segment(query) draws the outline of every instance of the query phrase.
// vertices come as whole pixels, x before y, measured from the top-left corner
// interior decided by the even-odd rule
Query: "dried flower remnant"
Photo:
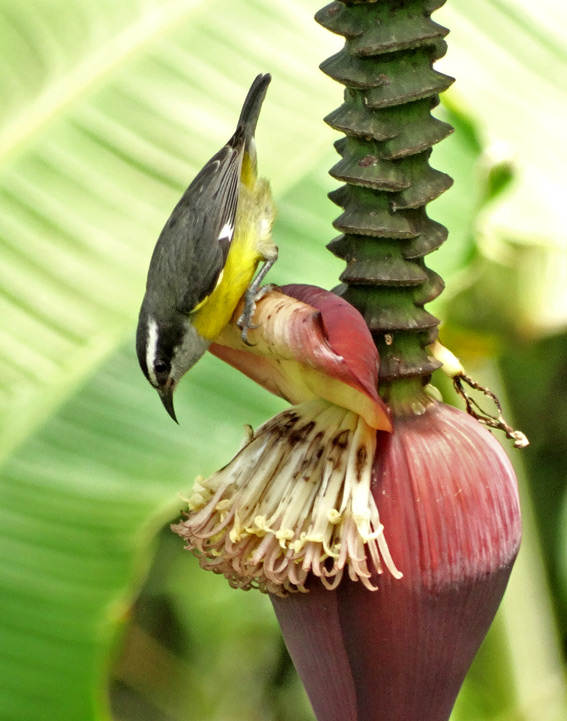
[[[376,503],[370,489],[378,429],[390,431],[389,413],[377,394],[378,355],[372,339],[357,311],[331,293],[308,286],[286,286],[282,292],[273,290],[258,302],[255,319],[258,328],[250,333],[251,346],[244,345],[234,322],[218,337],[212,351],[294,405],[263,424],[255,433],[250,428],[244,446],[229,464],[206,480],[198,478],[191,495],[186,519],[172,528],[187,541],[187,548],[198,553],[202,567],[224,574],[233,586],[244,588],[256,587],[275,594],[305,589],[310,576],[318,577],[325,588],[336,588],[346,572],[350,580],[359,580],[370,590],[376,589],[376,577],[386,568],[396,579],[402,576],[390,554]]]
[[[465,402],[467,413],[487,427],[504,431],[507,437],[513,440],[515,448],[524,448],[529,445],[529,441],[524,433],[511,427],[504,418],[502,408],[498,398],[492,391],[471,378],[466,372],[456,356],[438,341],[429,346],[432,356],[442,364],[442,369],[453,381],[454,387],[457,393]],[[474,398],[469,395],[465,386],[477,391],[493,402],[497,410],[496,414],[485,411]]]

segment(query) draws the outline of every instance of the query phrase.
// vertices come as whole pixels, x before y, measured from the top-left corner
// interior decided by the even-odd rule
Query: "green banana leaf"
[[[179,695],[155,692],[152,713],[115,707],[114,718],[231,720],[287,718],[277,691],[254,697],[253,685],[268,686],[261,669],[278,667],[283,654],[266,598],[231,592],[221,578],[208,578],[168,535],[158,548],[177,546],[179,553],[167,554],[173,576],[160,584],[157,564],[146,582],[146,591],[170,589],[180,615],[200,619],[179,629],[180,638],[189,633],[196,658],[182,663],[165,654],[152,656],[149,637],[127,635],[133,600],[150,567],[161,528],[177,514],[195,475],[214,471],[229,459],[241,441],[243,423],[258,424],[283,405],[209,356],[186,377],[175,398],[180,427],[172,423],[136,365],[133,339],[149,258],[159,231],[184,188],[199,168],[230,137],[247,88],[258,71],[274,75],[257,133],[260,171],[270,179],[280,212],[275,231],[281,257],[269,278],[275,282],[306,282],[332,288],[343,266],[323,248],[333,236],[331,221],[338,214],[325,195],[334,186],[326,171],[334,162],[334,134],[320,119],[340,103],[342,89],[317,71],[318,63],[342,44],[311,20],[319,5],[311,0],[101,0],[0,0],[0,522],[0,718],[4,721],[85,721],[111,718],[107,687],[111,666],[118,685],[144,664],[125,661],[129,648],[164,662],[137,677],[141,690],[162,674],[162,688]],[[552,218],[560,175],[563,121],[555,106],[565,102],[557,24],[532,17],[527,6],[477,0],[474,13],[464,0],[450,2],[437,19],[454,29],[446,71],[459,77],[460,88],[451,93],[451,116],[465,127],[473,114],[481,133],[455,135],[434,152],[434,164],[455,176],[458,186],[435,204],[431,213],[451,228],[452,239],[430,262],[449,281],[464,277],[477,250],[472,232],[484,197],[487,171],[471,185],[486,129],[508,141],[514,158],[528,157],[539,186],[530,207],[519,183],[499,208],[481,219],[491,231],[489,261],[512,238],[557,270],[557,254],[565,245]],[[296,680],[285,677],[285,685],[307,719],[310,712]],[[512,94],[524,119],[525,133],[509,118],[507,103]],[[530,217],[530,225],[505,225],[513,207]],[[510,85],[522,73],[530,73],[529,95],[522,84]],[[557,311],[544,327],[556,328],[566,319]],[[529,42],[530,57],[519,51],[518,43]],[[533,613],[550,618],[546,604]],[[554,647],[550,648],[551,667],[557,671]],[[503,75],[498,51],[508,60]],[[503,28],[495,31],[494,14]]]

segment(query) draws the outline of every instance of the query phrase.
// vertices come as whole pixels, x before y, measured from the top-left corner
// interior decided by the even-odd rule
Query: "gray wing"
[[[239,183],[244,145],[234,136],[204,167],[189,186],[173,211],[161,233],[152,257],[148,277],[147,292],[159,294],[161,302],[183,313],[188,313],[213,290],[225,263],[233,234],[239,191]]]

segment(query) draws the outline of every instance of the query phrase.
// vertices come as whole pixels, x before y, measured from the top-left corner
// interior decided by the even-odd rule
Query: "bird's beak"
[[[168,383],[162,387],[157,389],[160,398],[166,410],[172,419],[177,423],[178,423],[175,413],[173,402],[173,384]]]

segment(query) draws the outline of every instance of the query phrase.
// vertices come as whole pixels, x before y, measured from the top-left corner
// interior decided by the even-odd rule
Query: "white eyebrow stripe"
[[[148,374],[153,385],[157,387],[158,383],[154,368],[157,354],[158,335],[158,326],[156,320],[150,317],[148,321],[148,332],[146,350],[146,363]]]

